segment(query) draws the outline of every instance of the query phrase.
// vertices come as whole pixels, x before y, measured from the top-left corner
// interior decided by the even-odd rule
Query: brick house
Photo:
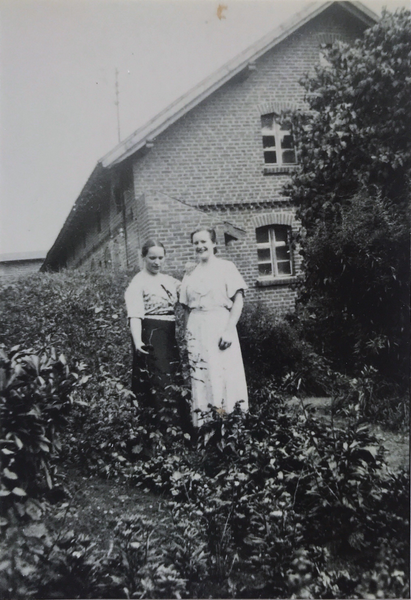
[[[162,240],[167,250],[167,270],[182,277],[185,263],[194,259],[188,234],[200,225],[216,227],[218,240],[219,256],[234,261],[249,285],[248,300],[268,305],[281,312],[293,307],[295,296],[293,284],[298,276],[301,260],[290,241],[292,233],[298,230],[293,207],[280,192],[291,171],[297,167],[292,134],[286,124],[280,128],[278,118],[284,110],[297,107],[304,108],[304,91],[298,81],[321,60],[321,48],[338,40],[351,43],[378,19],[359,2],[338,1],[312,5],[261,40],[183,96],[122,142],[99,161],[76,202],[43,265],[43,269],[77,268],[90,269],[139,269],[139,247],[148,237],[155,236]]]

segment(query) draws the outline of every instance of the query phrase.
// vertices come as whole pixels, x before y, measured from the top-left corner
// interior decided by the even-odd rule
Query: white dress
[[[248,398],[246,382],[240,346],[236,329],[232,346],[222,351],[218,344],[227,324],[233,304],[233,299],[237,291],[248,288],[233,262],[215,258],[212,267],[204,268],[200,265],[184,277],[180,292],[180,302],[190,309],[187,325],[186,336],[191,375],[192,391],[192,408],[194,426],[198,425],[199,414],[195,412],[199,409],[203,411],[209,410],[209,405],[224,409],[227,413],[232,411],[236,402],[242,401],[241,406],[244,410],[248,410]]]

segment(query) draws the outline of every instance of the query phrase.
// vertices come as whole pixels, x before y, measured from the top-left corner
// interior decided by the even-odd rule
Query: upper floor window
[[[101,214],[102,213],[98,212],[96,214],[96,227],[97,233],[101,233]]]
[[[262,129],[262,138],[264,153],[264,160],[265,164],[281,166],[286,165],[293,165],[297,163],[293,136],[291,132],[291,123],[286,121],[280,124],[277,116],[273,113],[262,115],[261,119]]]
[[[331,41],[326,43],[322,43],[320,46],[319,55],[319,63],[321,67],[328,69],[332,66],[330,61],[328,58],[328,54],[331,49],[332,49],[332,45]]]
[[[291,237],[291,227],[284,225],[270,225],[257,228],[256,233],[258,260],[258,270],[260,278],[272,278],[292,276],[293,274]]]

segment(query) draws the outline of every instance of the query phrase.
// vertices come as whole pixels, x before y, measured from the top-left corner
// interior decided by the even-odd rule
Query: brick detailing
[[[252,218],[252,222],[255,228],[267,225],[271,225],[275,224],[292,226],[296,227],[297,226],[295,221],[294,214],[290,212],[276,212],[278,213],[260,215]]]
[[[342,41],[343,37],[341,34],[335,33],[328,33],[322,32],[324,33],[318,33],[316,37],[317,39],[318,45],[324,44],[329,45],[329,44],[333,44],[337,41]]]
[[[285,102],[271,101],[260,104],[257,108],[260,115],[269,114],[273,113],[279,116],[283,111],[302,109],[306,106],[303,102],[298,103],[290,102]]]

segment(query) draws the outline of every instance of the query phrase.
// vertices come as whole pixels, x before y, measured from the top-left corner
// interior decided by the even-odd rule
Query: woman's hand
[[[134,340],[135,350],[138,352],[142,354],[149,354],[149,352],[145,349],[146,347],[144,343],[140,340],[137,344]]]
[[[228,348],[232,345],[234,338],[233,332],[229,329],[226,329],[220,339],[218,345],[220,349],[220,350],[224,350]]]
[[[130,327],[133,340],[136,351],[142,354],[148,354],[149,352],[145,349],[146,347],[141,338],[142,334],[142,323],[141,318],[132,317],[130,320]]]
[[[230,311],[230,314],[226,328],[223,333],[219,341],[218,345],[221,350],[225,350],[231,346],[235,338],[236,332],[236,325],[240,317],[242,311],[243,305],[243,294],[242,290],[238,290],[233,298],[233,305]]]

